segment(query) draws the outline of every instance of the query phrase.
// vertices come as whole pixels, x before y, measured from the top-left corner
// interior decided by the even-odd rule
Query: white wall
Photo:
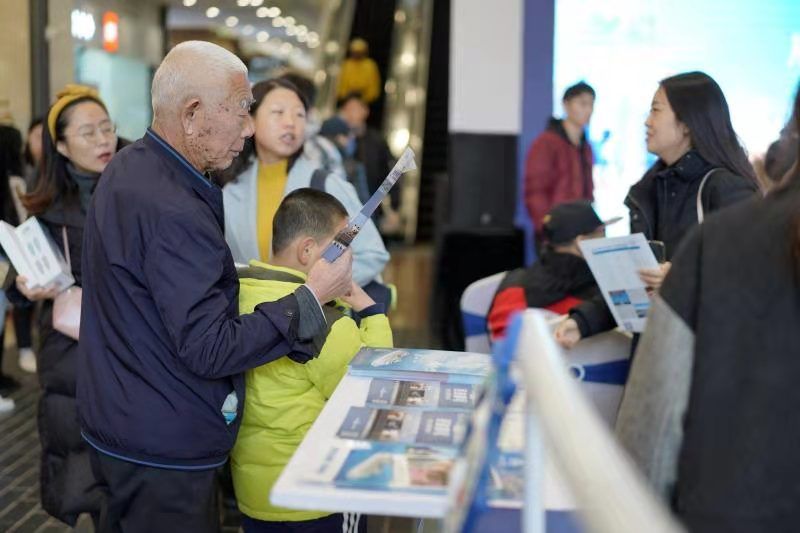
[[[484,0],[453,0],[451,6],[449,129],[452,132],[518,134],[521,128],[522,46],[523,42],[523,0],[500,0],[492,2]]]

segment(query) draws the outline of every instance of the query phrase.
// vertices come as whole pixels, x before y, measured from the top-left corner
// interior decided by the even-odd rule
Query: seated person
[[[377,304],[354,282],[352,291],[345,301],[361,319],[360,326],[342,312],[340,302],[323,305],[329,330],[315,341],[322,346],[319,356],[303,365],[284,357],[247,372],[245,408],[240,431],[231,456],[232,475],[239,507],[243,515],[244,532],[284,531],[277,522],[292,522],[292,527],[319,532],[342,532],[343,515],[325,512],[299,511],[273,506],[268,499],[273,485],[347,370],[348,364],[362,346],[391,347],[393,342],[390,326],[381,304]],[[277,300],[291,293],[306,280],[307,274],[337,233],[347,225],[348,213],[341,203],[328,193],[306,188],[293,191],[284,198],[274,217],[271,264],[251,260],[249,267],[240,271],[239,312],[249,314],[260,302]]]
[[[605,226],[620,219],[614,219],[603,223],[587,201],[575,201],[556,205],[544,218],[543,233],[546,240],[546,248],[538,261],[531,266],[509,272],[501,282],[488,313],[488,327],[492,342],[503,338],[512,315],[527,308],[543,308],[558,314],[567,314],[570,309],[599,294],[599,289],[578,245],[581,240],[605,237]]]

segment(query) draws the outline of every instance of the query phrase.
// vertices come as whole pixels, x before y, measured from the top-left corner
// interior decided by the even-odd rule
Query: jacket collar
[[[251,260],[248,265],[252,269],[258,269],[269,272],[272,276],[281,281],[294,282],[302,284],[307,280],[307,275],[300,271],[288,267],[284,267],[263,262],[256,260]]]
[[[558,119],[554,117],[551,117],[548,122],[547,128],[546,129],[560,136],[561,138],[572,146],[574,146],[569,138],[565,129],[563,125],[563,119]],[[586,145],[587,139],[585,130],[582,134],[579,146],[577,147],[582,149]]]
[[[224,213],[221,189],[207,177],[194,168],[183,156],[150,128],[148,128],[143,139],[144,144],[157,153],[175,169],[178,175],[183,178],[183,182],[193,189],[211,208],[214,213],[221,228],[224,228]]]
[[[699,179],[708,172],[712,166],[695,150],[690,150],[671,166],[667,166],[661,159],[657,164],[659,166],[655,174],[656,178],[663,179],[677,178],[684,182],[688,183]]]

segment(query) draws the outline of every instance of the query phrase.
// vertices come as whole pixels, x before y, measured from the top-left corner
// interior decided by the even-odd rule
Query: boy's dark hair
[[[567,88],[563,96],[562,100],[566,101],[585,93],[590,94],[594,99],[596,96],[595,91],[590,85],[582,81],[578,83]]]
[[[307,235],[318,241],[330,236],[341,219],[349,217],[345,207],[333,196],[325,192],[309,188],[301,188],[290,193],[284,198],[275,215],[273,221],[272,252],[277,255],[292,243],[298,236]]]

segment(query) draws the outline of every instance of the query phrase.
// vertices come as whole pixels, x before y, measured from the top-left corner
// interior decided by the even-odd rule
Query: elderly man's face
[[[243,72],[231,77],[228,81],[227,91],[221,93],[223,98],[208,102],[201,117],[197,135],[191,140],[192,148],[206,171],[226,169],[243,149],[245,139],[253,135],[254,127],[249,112],[253,99],[248,80]]]

